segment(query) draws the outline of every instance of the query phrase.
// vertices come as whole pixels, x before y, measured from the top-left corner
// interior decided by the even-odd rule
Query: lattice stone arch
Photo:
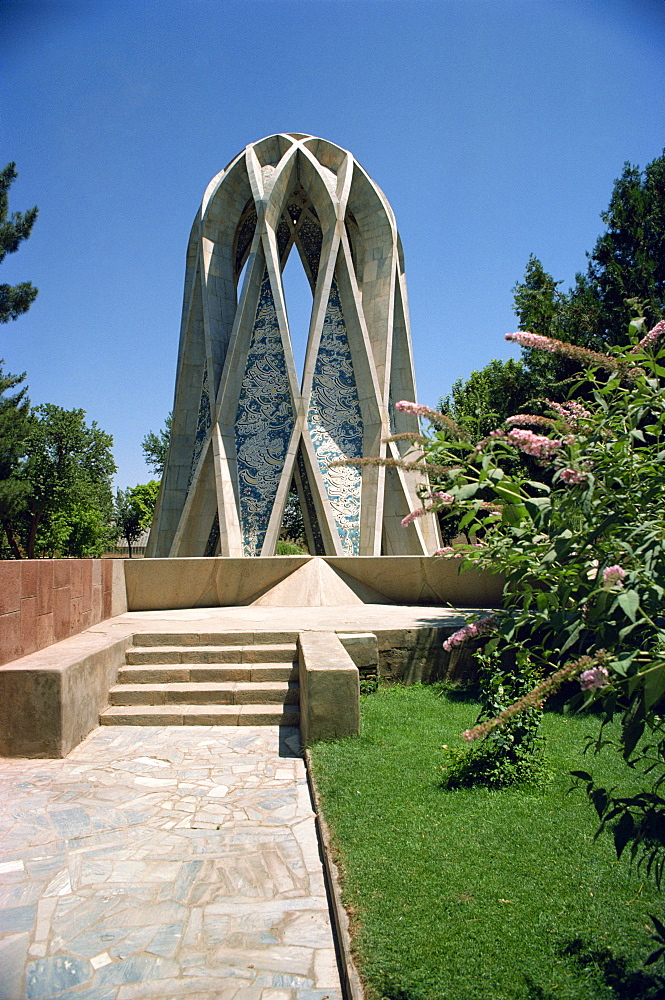
[[[392,211],[384,195],[349,152],[321,138],[286,132],[252,143],[209,183],[189,240],[170,448],[147,552],[149,556],[274,555],[289,489],[295,483],[303,511],[310,552],[324,555],[428,554],[437,546],[438,534],[434,518],[420,518],[404,529],[399,522],[418,504],[416,476],[391,466],[329,467],[338,458],[399,457],[399,447],[384,440],[395,432],[417,429],[416,418],[395,411],[395,400],[416,399],[402,249]],[[295,369],[282,273],[292,251],[299,255],[313,295],[303,377]]]

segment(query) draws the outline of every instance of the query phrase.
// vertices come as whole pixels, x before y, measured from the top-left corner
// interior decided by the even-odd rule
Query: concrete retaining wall
[[[77,634],[107,618],[124,613],[127,609],[123,560],[82,559],[0,560],[0,665],[47,647],[56,642]]]
[[[68,638],[61,654],[57,645],[22,658],[15,663],[0,670],[0,756],[65,757],[99,722],[99,713],[108,703],[108,691],[116,681],[119,667],[124,663],[125,650],[131,642],[131,636],[115,639],[101,634],[88,633]]]
[[[242,606],[258,603],[266,592],[288,578],[311,560],[320,559],[345,580],[357,581],[360,594],[363,587],[375,591],[374,603],[432,606],[446,604],[462,608],[493,607],[501,602],[502,576],[470,569],[463,573],[459,571],[460,560],[414,556],[348,557],[275,556],[250,559],[226,557],[128,560],[124,562],[126,575],[128,611],[136,611],[225,606]]]

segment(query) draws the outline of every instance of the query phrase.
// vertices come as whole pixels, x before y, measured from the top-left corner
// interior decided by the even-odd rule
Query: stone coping
[[[349,918],[342,901],[340,873],[333,857],[330,830],[323,814],[318,786],[313,772],[310,751],[305,748],[304,753],[307,778],[314,809],[316,826],[323,859],[323,865],[328,889],[333,932],[337,948],[341,984],[345,1000],[365,1000],[361,979],[353,957]]]

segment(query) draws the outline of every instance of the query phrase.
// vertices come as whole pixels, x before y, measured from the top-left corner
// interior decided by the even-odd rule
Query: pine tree
[[[9,188],[17,176],[14,162],[10,162],[0,173],[0,264],[8,253],[16,252],[22,242],[30,236],[38,211],[37,206],[25,212],[14,212],[10,217],[8,211],[8,194]],[[27,311],[37,295],[38,290],[29,282],[23,282],[16,285],[0,284],[0,322],[7,322],[16,318]]]

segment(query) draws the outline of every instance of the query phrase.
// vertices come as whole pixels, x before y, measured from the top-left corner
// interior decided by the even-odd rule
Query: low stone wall
[[[108,703],[108,691],[116,681],[119,667],[123,664],[125,651],[133,637],[112,638],[92,632],[74,636],[59,644],[24,657],[0,670],[0,755],[31,757],[64,757],[90,732],[99,725],[99,713]]]
[[[303,744],[308,745],[318,740],[342,736],[358,735],[360,731],[359,693],[359,670],[335,633],[310,631],[301,633],[298,638],[300,696],[300,727]]]
[[[373,682],[382,681],[407,685],[445,680],[454,683],[468,683],[475,679],[477,669],[473,657],[466,649],[457,648],[450,652],[443,650],[443,643],[451,632],[451,628],[435,627],[424,627],[407,629],[379,630],[374,633],[336,633],[339,639],[359,671],[361,681]]]
[[[0,665],[47,647],[54,643],[79,633],[103,620],[124,613],[127,609],[124,561],[111,559],[45,559],[0,561]]]

